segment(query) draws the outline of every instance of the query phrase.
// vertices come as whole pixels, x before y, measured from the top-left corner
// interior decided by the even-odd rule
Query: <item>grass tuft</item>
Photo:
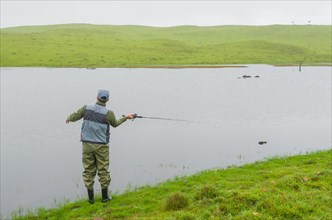
[[[200,189],[198,195],[197,193],[196,199],[200,200],[205,199],[212,199],[218,196],[218,192],[216,188],[214,186],[210,185],[206,185],[204,186]]]
[[[165,208],[166,211],[174,211],[183,209],[187,207],[189,203],[189,201],[187,197],[182,193],[180,192],[176,192],[168,197],[166,201]]]

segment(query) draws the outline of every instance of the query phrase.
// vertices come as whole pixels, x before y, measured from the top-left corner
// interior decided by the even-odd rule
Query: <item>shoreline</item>
[[[147,68],[170,69],[176,69],[195,68],[248,68],[248,65],[267,65],[275,67],[299,67],[299,65],[295,64],[244,64],[246,65],[240,64],[242,65],[196,65],[198,66],[192,65],[186,65],[180,66],[182,65],[173,66],[169,65],[165,66],[140,66],[120,67],[113,67],[116,68]],[[321,64],[317,65],[313,64],[311,65],[302,65],[302,67],[320,67],[331,66],[332,68],[332,64]],[[86,68],[88,69],[92,69],[94,68]],[[100,67],[99,68],[103,68],[105,67]],[[110,68],[114,68],[112,67],[107,67]],[[97,66],[95,69],[98,68]]]
[[[231,214],[240,219],[251,219],[258,215],[263,219],[277,219],[281,218],[292,219],[312,218],[327,219],[331,218],[330,205],[331,198],[327,193],[331,188],[330,184],[331,178],[331,148],[307,153],[281,157],[273,157],[240,166],[230,166],[226,168],[205,170],[192,175],[179,177],[154,185],[141,186],[137,189],[119,194],[114,194],[110,205],[105,206],[101,201],[101,195],[97,194],[95,204],[90,205],[85,197],[76,201],[69,201],[53,208],[41,208],[25,213],[17,211],[11,214],[12,219],[30,219],[35,218],[46,219],[50,218],[65,219],[71,218],[108,219],[143,219],[147,218],[159,219],[174,218],[186,216],[188,219],[203,218],[214,216],[225,218]],[[187,205],[177,209],[166,209],[168,203],[175,194],[181,196],[186,199]],[[213,208],[206,211],[208,206]],[[285,203],[285,200],[292,203]]]
[[[133,68],[137,69],[141,68],[154,69],[180,69],[193,68],[202,69],[207,68],[205,69],[214,68],[248,68],[249,65],[267,65],[275,67],[299,67],[299,65],[297,64],[252,64],[226,65],[228,64],[222,65],[194,65],[188,64],[190,65],[153,65],[131,66],[112,66],[106,67],[96,66],[90,67],[92,66],[75,66],[77,67],[69,66],[0,66],[1,69],[10,68],[78,68],[89,69],[93,70],[99,68],[126,68],[130,69]],[[307,65],[302,65],[302,67],[332,67],[332,64],[309,64]]]
[[[171,66],[173,65],[168,65],[162,66],[164,65],[159,65],[157,66],[138,66],[122,67],[119,68],[148,68],[169,69],[177,69],[194,68],[246,68],[249,66],[241,65],[196,65],[177,65]]]

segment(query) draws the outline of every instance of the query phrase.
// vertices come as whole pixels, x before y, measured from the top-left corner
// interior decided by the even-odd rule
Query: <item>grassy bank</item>
[[[281,65],[298,64],[305,59],[303,65],[331,65],[331,31],[332,25],[283,25],[261,26],[223,26],[205,27],[189,26],[167,27],[123,26],[76,24],[62,25],[40,26],[5,28],[1,29],[1,67],[39,66],[50,67],[116,67],[167,66],[234,64],[276,64]]]
[[[19,219],[136,219],[268,219],[332,219],[332,150],[320,152],[283,158],[276,158],[263,162],[258,162],[239,167],[231,167],[227,169],[222,169],[207,171],[191,176],[178,178],[174,180],[165,182],[153,187],[148,186],[137,189],[137,190],[114,196],[112,201],[107,204],[102,204],[99,197],[92,206],[86,200],[63,205],[59,208],[50,210],[40,209],[37,214],[31,214],[25,217],[15,216]]]

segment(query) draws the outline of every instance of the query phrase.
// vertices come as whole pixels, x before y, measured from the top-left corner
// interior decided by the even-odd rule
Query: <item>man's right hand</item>
[[[127,114],[125,117],[128,119],[133,119],[137,116],[136,115],[135,113],[129,113],[131,114]]]

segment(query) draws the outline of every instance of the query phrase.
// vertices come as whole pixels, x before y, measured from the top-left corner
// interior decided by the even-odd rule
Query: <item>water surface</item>
[[[69,68],[1,68],[1,214],[6,217],[11,211],[21,208],[49,207],[66,199],[74,200],[87,194],[82,179],[80,131],[81,121],[67,125],[64,121],[68,115],[84,105],[94,103],[98,88],[110,90],[110,100],[108,105],[119,118],[124,113],[135,112],[143,116],[162,117],[191,120],[195,122],[166,121],[142,119],[131,120],[111,131],[111,161],[110,168],[112,177],[111,188],[113,192],[120,191],[144,184],[154,184],[175,176],[191,174],[206,169],[219,168],[246,163],[278,155],[290,155],[331,148],[331,67],[303,67],[300,73],[297,67],[276,67],[264,65],[249,65],[247,68],[195,69],[97,69],[93,70]],[[96,177],[95,189],[100,190],[99,182]],[[259,145],[258,141],[267,141],[266,145]],[[246,79],[242,78],[243,74],[254,77]]]

